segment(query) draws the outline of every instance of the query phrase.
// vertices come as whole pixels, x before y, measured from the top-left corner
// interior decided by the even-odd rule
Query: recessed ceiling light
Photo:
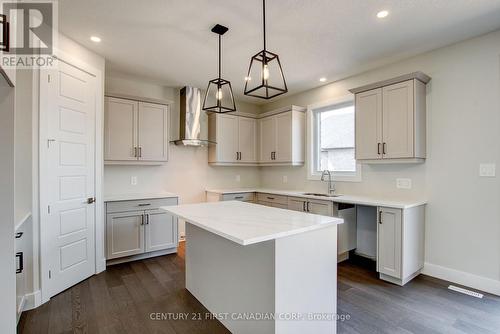
[[[390,13],[386,10],[381,10],[383,11],[379,11],[377,14],[377,17],[380,18],[386,18],[389,14]]]
[[[327,79],[324,77],[322,77],[318,80],[321,82],[326,82]]]
[[[90,39],[92,41],[96,43],[97,43],[101,42],[101,38],[96,36],[91,36]]]

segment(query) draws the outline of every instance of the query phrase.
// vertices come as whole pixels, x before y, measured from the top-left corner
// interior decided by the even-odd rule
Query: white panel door
[[[124,99],[105,97],[105,103],[104,124],[105,128],[104,145],[104,159],[108,161],[122,161],[137,160],[137,127],[136,127],[138,115],[138,102]]]
[[[414,158],[414,81],[408,81],[388,86],[383,88],[383,126],[384,158]]]
[[[107,260],[116,258],[144,253],[145,249],[144,240],[144,231],[145,215],[144,211],[131,211],[133,212],[113,213],[107,215],[106,224],[107,248]]]
[[[280,114],[276,115],[276,133],[275,131],[276,139],[276,145],[275,162],[288,162],[292,161],[292,112],[287,112]]]
[[[356,94],[355,111],[355,154],[357,160],[364,159],[382,159],[382,89],[380,88]]]
[[[46,164],[42,169],[47,172],[43,177],[45,181],[41,189],[42,203],[48,203],[48,207],[42,207],[42,228],[41,241],[44,251],[42,255],[43,270],[42,274],[48,276],[47,289],[43,289],[45,299],[58,293],[87,278],[95,273],[95,204],[87,199],[95,198],[95,133],[96,87],[95,78],[84,72],[59,60],[58,69],[41,72],[40,98],[42,111],[47,117],[47,144],[41,143],[41,147],[46,147],[41,164]]]
[[[168,110],[167,106],[163,105],[139,102],[138,125],[138,152],[139,160],[146,161],[168,161]]]
[[[255,119],[243,117],[238,117],[238,138],[239,146],[240,158],[239,162],[243,162],[250,163],[257,161],[257,120]]]
[[[221,114],[217,116],[217,138],[218,160],[221,162],[237,162],[238,142],[238,117],[233,115]]]
[[[260,162],[273,162],[273,155],[276,150],[276,116],[271,116],[262,119],[259,121],[260,129]]]
[[[379,272],[396,278],[401,278],[401,263],[402,241],[402,213],[400,209],[384,208],[379,208],[379,216],[378,229],[377,233],[378,237],[377,244],[377,267]]]
[[[154,210],[146,211],[145,248],[146,252],[156,251],[171,248],[177,246],[177,219],[173,215],[161,210]]]

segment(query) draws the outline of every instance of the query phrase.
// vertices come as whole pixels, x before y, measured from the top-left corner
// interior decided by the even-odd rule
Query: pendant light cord
[[[266,21],[265,4],[265,0],[263,0],[263,37],[264,47],[264,51],[266,51]]]
[[[219,55],[218,57],[219,61],[218,68],[219,66],[218,71],[218,78],[221,79],[221,36],[219,33]]]

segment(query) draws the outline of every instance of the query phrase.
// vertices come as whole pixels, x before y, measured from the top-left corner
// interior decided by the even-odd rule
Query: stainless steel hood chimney
[[[207,114],[202,110],[201,103],[201,93],[200,89],[193,87],[187,86],[180,89],[180,124],[179,139],[174,141],[175,145],[196,146],[207,146],[210,142],[208,141]]]

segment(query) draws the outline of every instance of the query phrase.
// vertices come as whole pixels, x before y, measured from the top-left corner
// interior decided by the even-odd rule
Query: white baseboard
[[[423,274],[458,284],[475,289],[499,296],[500,296],[500,281],[453,269],[429,263],[426,262],[422,271]]]
[[[24,311],[30,310],[40,306],[42,304],[41,299],[41,290],[37,290],[32,293],[26,294],[25,297],[25,301],[24,305],[23,310]]]

